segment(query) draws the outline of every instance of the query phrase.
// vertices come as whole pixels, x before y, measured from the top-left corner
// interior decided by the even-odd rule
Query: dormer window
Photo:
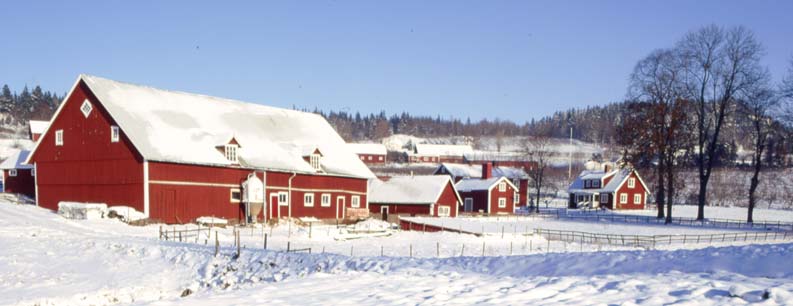
[[[239,147],[238,145],[230,144],[226,145],[225,146],[225,156],[227,160],[231,162],[236,164],[240,162],[238,162],[238,157],[237,150]]]
[[[316,153],[310,155],[310,163],[312,167],[313,168],[318,171],[321,170],[321,162],[320,164],[321,155]]]

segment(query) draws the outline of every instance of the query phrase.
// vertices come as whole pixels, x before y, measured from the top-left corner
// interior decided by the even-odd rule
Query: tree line
[[[8,85],[3,85],[0,95],[0,116],[3,119],[0,122],[5,130],[9,131],[19,126],[26,125],[28,120],[49,120],[64,97],[53,92],[47,91],[43,91],[39,85],[30,90],[26,85],[19,93],[12,91]]]
[[[698,185],[698,220],[704,220],[704,207],[707,203],[707,192],[713,169],[723,163],[731,142],[742,141],[752,153],[750,165],[753,171],[746,194],[748,204],[747,221],[752,222],[760,173],[766,167],[787,156],[784,144],[789,138],[784,125],[790,125],[791,101],[793,86],[793,61],[789,75],[779,84],[773,83],[768,69],[760,63],[765,53],[762,43],[758,41],[752,31],[742,26],[729,28],[711,25],[687,33],[673,46],[655,50],[639,61],[630,76],[625,115],[617,124],[617,143],[621,146],[624,161],[638,167],[653,169],[657,181],[655,193],[659,217],[671,221],[672,205],[675,201],[677,176],[684,167],[693,166],[696,170]],[[738,130],[734,135],[729,135],[729,130]]]

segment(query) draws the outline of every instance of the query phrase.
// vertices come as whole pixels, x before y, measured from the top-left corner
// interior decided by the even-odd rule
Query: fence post
[[[266,250],[267,250],[267,245],[268,235],[265,233],[263,237],[263,249]]]
[[[484,258],[485,254],[485,250],[486,246],[485,245],[485,241],[483,241],[482,246],[482,255]]]
[[[463,257],[464,255],[465,246],[463,242],[461,249],[461,255],[459,256]]]
[[[291,243],[289,240],[287,243],[287,249],[286,251],[287,253],[290,252]]]
[[[381,244],[380,256],[383,257],[384,255],[384,248]]]
[[[513,255],[513,243],[514,242],[510,241],[510,250],[509,254],[510,256]]]
[[[504,237],[504,227],[502,224],[501,238],[503,239]]]
[[[238,230],[237,235],[237,256],[238,258],[241,254],[241,244],[240,237],[240,233]]]
[[[160,225],[159,228],[159,234],[158,239],[161,240],[162,240],[162,225]]]
[[[413,250],[412,245],[411,243],[409,246],[409,257],[411,257],[412,259],[413,254]]]
[[[312,227],[313,223],[309,223],[309,239],[312,239]]]
[[[351,247],[350,256],[353,257],[354,255],[354,245],[351,245]]]
[[[439,242],[436,242],[436,257],[440,257],[440,255]]]
[[[217,256],[219,252],[219,240],[218,235],[216,230],[216,234],[215,236],[216,238],[215,243],[216,241],[215,246],[215,256]]]

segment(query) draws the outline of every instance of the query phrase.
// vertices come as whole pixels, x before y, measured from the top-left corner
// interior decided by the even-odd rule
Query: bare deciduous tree
[[[535,201],[531,202],[529,208],[529,212],[535,211],[539,213],[539,208],[542,195],[541,191],[547,183],[544,181],[546,169],[548,165],[550,156],[549,147],[551,143],[551,140],[547,133],[538,133],[540,134],[528,138],[524,144],[524,148],[527,159],[535,163],[535,164],[531,169],[526,169],[530,179],[529,183],[535,191]]]
[[[758,80],[755,85],[745,90],[743,102],[740,109],[742,113],[748,117],[752,124],[752,131],[751,135],[753,139],[754,153],[752,157],[752,174],[748,194],[748,206],[747,223],[753,223],[753,210],[756,204],[756,191],[759,184],[759,178],[761,170],[763,166],[763,155],[767,146],[769,137],[773,132],[772,128],[774,121],[770,115],[777,105],[779,100],[775,93],[768,85],[768,75],[766,72],[764,80]]]
[[[761,72],[759,61],[763,53],[763,47],[755,38],[751,31],[743,27],[737,27],[727,30],[714,24],[689,33],[678,43],[677,49],[682,56],[683,70],[687,92],[687,98],[695,103],[696,156],[699,184],[697,220],[703,220],[707,188],[719,147],[720,135],[726,119],[730,114],[734,101],[743,89],[751,86],[757,79],[756,74]]]

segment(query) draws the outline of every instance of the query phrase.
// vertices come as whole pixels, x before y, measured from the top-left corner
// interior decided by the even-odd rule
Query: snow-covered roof
[[[467,153],[473,153],[473,148],[469,145],[452,145],[430,144],[415,144],[415,153],[419,155],[426,155],[449,156],[462,156]]]
[[[525,153],[517,152],[503,152],[481,151],[476,151],[474,152],[466,153],[462,156],[467,160],[472,161],[529,161]]]
[[[447,176],[427,175],[429,176],[401,176],[393,177],[386,181],[382,181],[378,179],[371,180],[369,186],[369,195],[368,202],[373,203],[421,204],[431,204],[436,202],[448,184],[453,184],[450,178]],[[457,195],[459,202],[459,195]]]
[[[30,132],[33,134],[43,134],[49,125],[49,121],[30,120],[29,122]]]
[[[468,178],[481,178],[482,170],[482,165],[472,165],[448,163],[442,163],[434,173],[438,174],[440,169],[445,168],[453,177]],[[512,179],[523,179],[528,178],[528,174],[522,169],[513,167],[497,166],[492,169],[492,176],[497,177],[503,176]]]
[[[381,155],[386,155],[387,151],[385,145],[381,144],[369,143],[348,143],[347,145],[354,153],[358,154]]]
[[[633,173],[633,169],[623,168],[625,169],[614,170],[607,172],[600,170],[588,170],[582,171],[580,175],[572,182],[568,188],[568,192],[600,193],[611,193],[616,191],[629,176]],[[584,180],[601,180],[613,176],[608,184],[607,184],[601,188],[585,188]],[[640,183],[644,186],[644,183],[639,176]],[[645,189],[647,188],[645,184]]]
[[[325,173],[332,175],[373,178],[373,174],[357,155],[348,149],[344,141],[324,118],[315,114],[196,94],[164,90],[114,81],[94,76],[81,75],[78,80],[84,81],[143,157],[147,160],[194,164],[203,164],[224,166],[233,164],[215,147],[227,144],[233,137],[239,144],[238,154],[241,166],[258,169],[289,171],[308,173],[316,172],[308,162],[303,159],[303,153],[307,150],[319,149],[322,153],[321,166]]]
[[[32,169],[33,167],[32,165],[24,164],[30,152],[31,151],[25,150],[14,150],[7,159],[0,163],[0,169],[4,170],[13,169]]]
[[[514,188],[512,189],[518,190],[518,188],[509,180],[504,177],[492,177],[487,179],[471,178],[467,178],[462,180],[458,182],[455,186],[458,191],[475,191],[488,190],[494,186],[497,183],[502,180]]]

